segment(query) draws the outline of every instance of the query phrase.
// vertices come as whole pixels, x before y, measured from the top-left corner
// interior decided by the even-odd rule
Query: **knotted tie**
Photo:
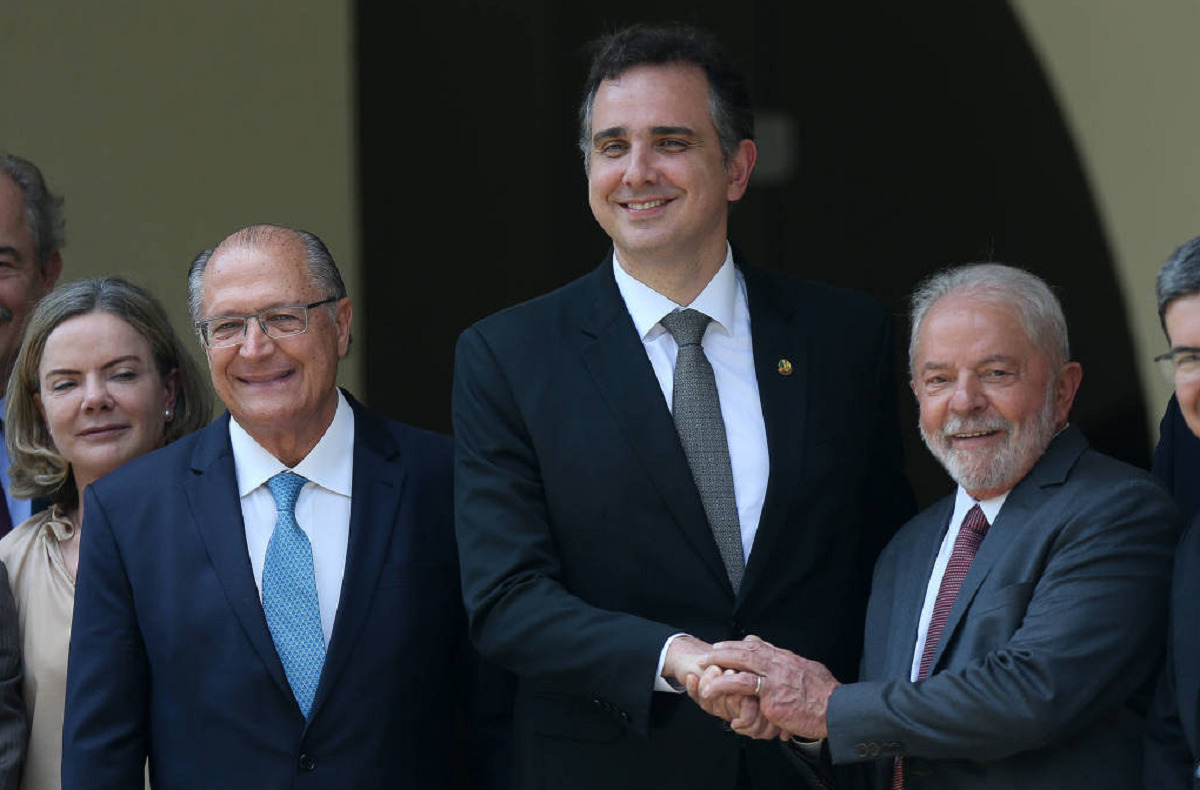
[[[277,508],[277,523],[269,541],[263,568],[262,591],[263,609],[274,643],[297,702],[306,719],[310,713],[326,653],[316,586],[312,550],[307,536],[300,528],[295,517],[295,505],[300,491],[308,480],[286,470],[269,479],[266,484],[274,497]]]
[[[989,527],[988,521],[977,503],[966,515],[958,534],[937,593],[918,670],[918,681],[929,677],[935,652],[955,599]],[[904,758],[898,758],[895,762],[892,786],[893,790],[904,790]]]
[[[744,573],[744,556],[728,446],[713,370],[701,346],[701,340],[711,317],[692,309],[686,309],[665,315],[660,322],[676,341],[678,348],[673,381],[673,418],[722,560],[735,593],[739,590]]]

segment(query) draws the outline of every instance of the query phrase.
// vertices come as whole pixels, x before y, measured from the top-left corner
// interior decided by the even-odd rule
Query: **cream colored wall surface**
[[[1154,281],[1158,268],[1175,247],[1200,233],[1200,100],[1196,99],[1200,76],[1200,49],[1195,44],[1200,25],[1200,4],[1194,0],[1010,0],[1040,55],[1082,156],[1117,265],[1141,368],[1140,372],[1153,436],[1170,391],[1150,360],[1167,347],[1156,314]]]
[[[348,3],[283,0],[208,0],[198,3],[115,0],[98,4],[58,0],[2,0],[0,6],[0,147],[38,163],[52,188],[65,196],[68,234],[63,281],[108,273],[122,274],[150,288],[167,306],[179,331],[192,334],[186,308],[185,270],[195,254],[239,227],[262,221],[304,228],[322,236],[340,265],[352,298],[360,294],[355,185],[351,8]],[[361,392],[362,312],[357,316],[356,350],[342,366],[341,383]]]

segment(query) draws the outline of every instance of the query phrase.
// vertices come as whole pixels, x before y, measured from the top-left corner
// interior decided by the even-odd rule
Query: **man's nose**
[[[634,187],[649,183],[656,183],[657,173],[654,163],[652,146],[634,142],[626,158],[626,166],[623,179],[625,185]]]
[[[259,356],[270,353],[274,346],[274,340],[267,335],[258,318],[247,318],[246,334],[241,345],[240,353],[244,356]]]
[[[981,383],[976,375],[964,374],[956,381],[949,405],[954,412],[962,414],[971,413],[986,408],[987,402]]]

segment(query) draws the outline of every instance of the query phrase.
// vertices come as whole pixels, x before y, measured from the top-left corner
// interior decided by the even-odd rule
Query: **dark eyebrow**
[[[697,133],[691,127],[683,126],[656,126],[650,128],[650,133],[655,137],[668,136],[696,137]],[[629,132],[627,128],[618,126],[604,129],[595,133],[593,137],[593,143],[596,144],[604,140],[628,136]]]
[[[692,137],[697,136],[695,131],[689,127],[683,126],[657,126],[651,128],[651,133],[656,136],[687,136]]]
[[[593,143],[598,143],[603,140],[626,136],[628,130],[624,127],[610,127],[596,132],[593,137]]]

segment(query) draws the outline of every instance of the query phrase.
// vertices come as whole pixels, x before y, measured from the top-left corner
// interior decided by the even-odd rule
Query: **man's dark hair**
[[[713,37],[697,28],[677,23],[666,25],[633,25],[603,37],[592,44],[595,52],[585,85],[584,98],[580,108],[580,131],[579,144],[586,164],[591,147],[591,124],[594,101],[602,81],[614,79],[630,68],[642,65],[690,64],[699,67],[706,75],[709,92],[709,112],[718,134],[723,157],[727,162],[743,139],[754,140],[754,120],[751,99],[746,81]]]
[[[47,186],[41,171],[30,161],[18,156],[0,152],[0,173],[10,178],[20,189],[24,197],[26,222],[34,243],[35,262],[42,270],[50,256],[65,245],[65,220],[63,214],[63,198],[52,193]]]
[[[1164,331],[1166,333],[1165,314],[1170,303],[1179,298],[1200,294],[1200,236],[1190,240],[1175,250],[1163,265],[1157,277],[1156,289],[1158,313]]]

